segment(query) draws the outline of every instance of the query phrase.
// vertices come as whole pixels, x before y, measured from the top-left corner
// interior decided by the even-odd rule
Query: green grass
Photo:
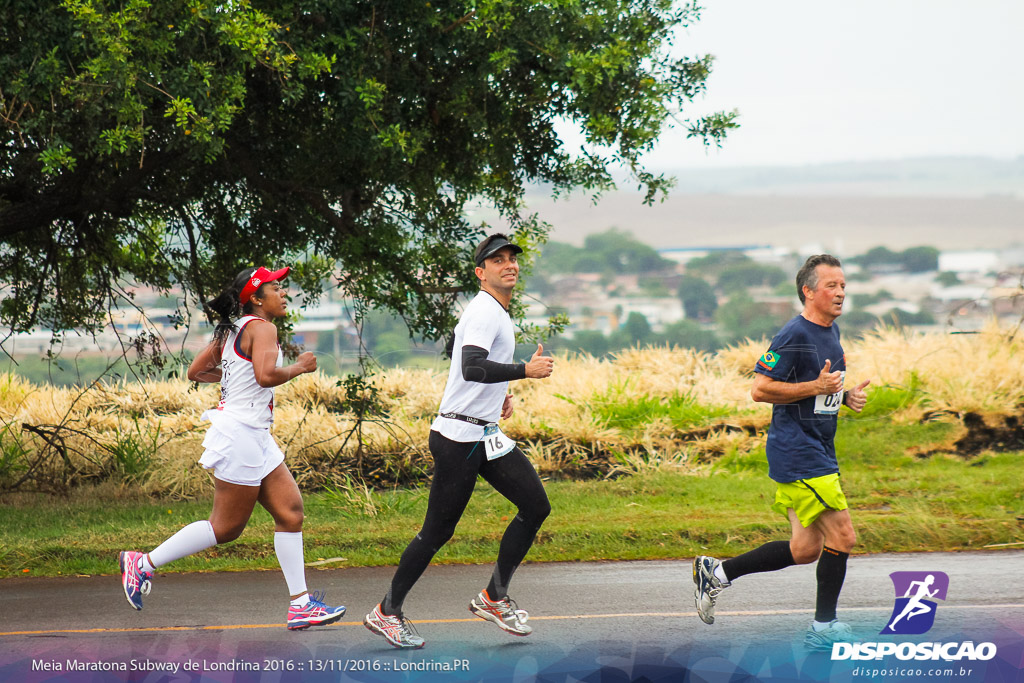
[[[659,418],[665,418],[676,429],[684,431],[711,424],[721,418],[735,414],[735,410],[726,406],[701,404],[688,394],[676,394],[662,398],[645,395],[638,395],[630,390],[627,382],[622,385],[611,387],[607,392],[594,396],[591,403],[595,416],[606,426],[624,428],[642,429],[643,425]]]
[[[654,471],[610,481],[550,482],[546,485],[553,510],[528,557],[529,561],[610,560],[688,558],[701,552],[731,557],[768,540],[788,538],[788,523],[768,509],[774,493],[762,449],[726,455],[697,475]],[[843,420],[837,441],[845,489],[860,541],[856,552],[960,550],[1024,540],[1020,512],[1020,474],[1024,453],[989,453],[967,460],[952,455],[914,456],[907,452],[947,442],[954,428],[949,424],[899,425],[883,420]],[[150,549],[187,523],[208,517],[211,502],[160,502],[140,497],[123,502],[117,498],[132,491],[108,485],[104,490],[75,492],[70,499],[24,494],[6,496],[0,509],[0,576],[33,575],[113,574],[118,550],[130,548]],[[394,564],[422,522],[426,506],[426,489],[370,492],[352,483],[345,488],[306,496],[306,561],[342,557],[346,560],[325,566],[368,566]],[[436,563],[491,563],[504,529],[514,512],[512,505],[481,481],[453,540],[438,553]],[[240,540],[176,562],[160,571],[180,572],[276,568],[270,516],[258,508]]]
[[[921,380],[915,372],[910,372],[907,377],[906,383],[901,385],[889,384],[868,388],[868,401],[861,413],[857,414],[849,413],[844,413],[844,417],[852,421],[874,421],[888,418],[901,410],[917,404],[928,405],[928,398],[926,394],[921,388]]]

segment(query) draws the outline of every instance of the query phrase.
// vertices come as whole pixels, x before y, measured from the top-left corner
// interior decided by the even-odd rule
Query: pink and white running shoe
[[[152,573],[141,570],[140,565],[144,554],[137,551],[122,551],[119,555],[119,565],[124,593],[129,603],[135,610],[143,610],[142,595],[149,595],[151,588]]]
[[[310,601],[301,607],[290,606],[287,617],[286,625],[289,630],[302,630],[310,627],[330,624],[340,620],[346,611],[346,606],[328,607],[323,601],[325,594],[322,590],[309,595]]]

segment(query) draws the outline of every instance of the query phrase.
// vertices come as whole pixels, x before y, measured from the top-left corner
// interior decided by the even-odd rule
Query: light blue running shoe
[[[833,648],[833,644],[839,642],[851,642],[854,638],[854,634],[848,624],[834,620],[829,623],[829,627],[821,631],[815,631],[813,626],[807,630],[804,641],[804,645],[808,650],[819,651],[826,651],[831,652]]]

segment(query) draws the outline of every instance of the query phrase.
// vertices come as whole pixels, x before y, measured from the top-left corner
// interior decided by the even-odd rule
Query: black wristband
[[[850,392],[848,390],[844,390],[841,402],[842,405],[848,405],[847,403],[847,399]]]

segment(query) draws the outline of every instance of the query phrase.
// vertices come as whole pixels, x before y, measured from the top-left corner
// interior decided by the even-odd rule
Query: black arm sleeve
[[[526,378],[526,367],[524,363],[512,364],[499,363],[487,359],[488,350],[479,347],[465,344],[462,348],[462,372],[464,380],[489,384]]]

